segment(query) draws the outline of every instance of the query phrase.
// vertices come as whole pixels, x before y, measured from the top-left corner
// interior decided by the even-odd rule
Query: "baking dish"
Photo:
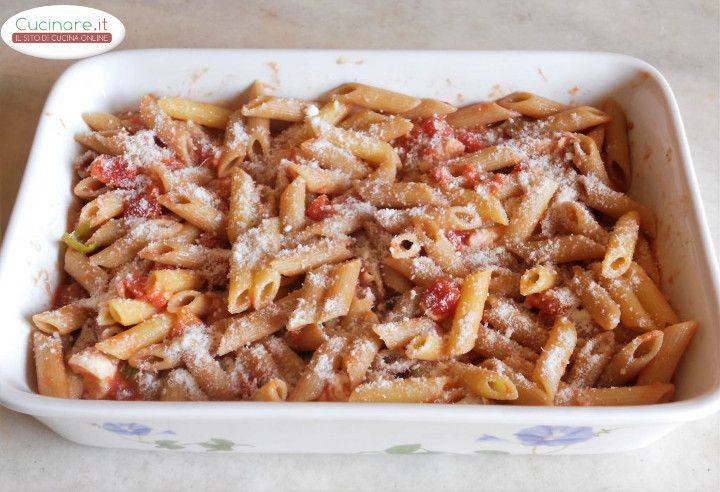
[[[706,416],[720,407],[718,270],[703,214],[692,164],[677,105],[665,80],[651,65],[623,55],[598,53],[522,52],[193,50],[144,50],[119,52],[88,59],[71,66],[56,83],[44,108],[0,259],[0,295],[4,301],[4,328],[0,334],[0,402],[12,409],[32,415],[63,436],[80,443],[97,446],[195,451],[363,453],[372,452],[407,453],[438,452],[463,453],[597,453],[622,451],[647,445],[686,421]],[[570,408],[322,403],[201,402],[197,403],[78,401],[49,398],[34,394],[29,348],[30,315],[46,307],[59,274],[57,240],[66,228],[66,211],[72,198],[70,164],[79,151],[71,136],[84,127],[80,114],[87,111],[128,109],[145,93],[173,94],[214,102],[231,102],[255,78],[266,80],[281,94],[307,98],[347,81],[358,81],[457,103],[495,98],[516,90],[532,91],[563,102],[593,102],[612,94],[623,105],[633,126],[631,141],[634,169],[632,195],[653,208],[659,220],[657,250],[663,269],[664,287],[682,318],[698,319],[701,327],[678,370],[676,403],[640,407]]]

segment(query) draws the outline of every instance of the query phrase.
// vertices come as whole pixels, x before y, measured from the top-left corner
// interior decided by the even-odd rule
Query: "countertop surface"
[[[640,57],[658,68],[670,82],[681,108],[714,241],[720,238],[720,172],[718,136],[719,9],[717,0],[682,2],[495,1],[373,2],[287,1],[237,2],[224,0],[196,2],[142,1],[77,3],[105,10],[119,18],[128,30],[120,49],[159,47],[284,48],[526,49],[612,51]],[[30,417],[0,408],[0,490],[102,490],[119,488],[145,490],[233,489],[254,490],[519,490],[718,490],[720,486],[720,420],[717,415],[682,426],[652,446],[630,453],[596,456],[390,456],[206,455],[109,450],[81,446],[64,440]],[[20,55],[4,45],[0,46],[0,230],[4,230],[28,154],[35,127],[50,86],[70,62],[43,60]],[[6,0],[0,6],[2,21],[21,10],[48,3]]]

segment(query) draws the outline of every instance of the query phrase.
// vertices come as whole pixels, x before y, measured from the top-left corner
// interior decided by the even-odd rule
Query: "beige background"
[[[96,1],[86,5],[109,11],[124,23],[128,32],[120,49],[159,47],[207,47],[521,49],[592,50],[628,53],[652,63],[669,79],[682,110],[714,240],[720,239],[720,169],[718,159],[718,1],[680,2],[503,1],[475,3],[470,1],[336,2],[236,2],[223,0],[214,2],[122,2]],[[720,421],[717,416],[686,425],[649,448],[625,454],[592,457],[330,456],[224,455],[168,454],[87,448],[64,441],[31,418],[0,408],[0,490],[35,489],[176,489],[313,490],[380,489],[384,490],[571,489],[600,490],[718,490],[720,486]],[[27,157],[36,123],[49,88],[69,62],[41,60],[21,55],[2,45],[0,54],[0,230],[4,230]],[[21,10],[49,2],[0,1],[0,20]]]

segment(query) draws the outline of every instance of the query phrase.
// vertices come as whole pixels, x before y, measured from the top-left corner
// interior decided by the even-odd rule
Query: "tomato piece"
[[[465,152],[474,152],[488,147],[488,144],[480,134],[463,129],[459,129],[461,130],[456,131],[455,136],[458,140],[464,144],[465,148]]]
[[[106,185],[112,188],[133,188],[135,179],[139,173],[137,169],[130,166],[123,156],[110,156],[103,153],[93,161],[90,166],[90,172],[91,176]]]
[[[131,274],[126,277],[123,281],[123,285],[125,290],[125,295],[135,298],[141,298],[145,293],[147,288],[148,280],[148,276],[139,274]]]
[[[129,276],[124,279],[123,284],[125,291],[125,295],[137,299],[143,300],[155,306],[156,308],[161,309],[167,304],[168,296],[165,292],[157,291],[150,291],[148,288],[148,276],[139,274]]]
[[[333,215],[333,211],[330,205],[330,201],[327,195],[323,194],[315,198],[308,206],[306,210],[306,216],[312,220],[317,221],[321,220],[329,216]]]
[[[441,320],[450,317],[454,312],[460,297],[460,284],[449,276],[438,280],[431,284],[421,298],[420,305],[426,314],[436,320]]]
[[[162,214],[162,207],[158,201],[160,194],[160,190],[158,186],[154,184],[149,184],[144,192],[139,194],[136,198],[129,200],[122,215],[128,217],[158,218]]]
[[[454,128],[447,123],[445,115],[434,115],[419,122],[419,126],[423,133],[432,138],[433,137],[438,136],[446,138],[454,136]]]
[[[458,251],[468,246],[472,231],[462,230],[450,230],[445,232],[445,234],[448,239]]]
[[[548,296],[543,293],[535,293],[528,295],[525,299],[525,305],[530,308],[538,309],[541,315],[546,316],[556,316],[562,311],[562,307],[556,298]]]

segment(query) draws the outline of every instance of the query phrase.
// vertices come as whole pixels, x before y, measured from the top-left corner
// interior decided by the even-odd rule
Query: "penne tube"
[[[339,171],[347,175],[352,179],[365,178],[371,171],[370,167],[346,149],[335,145],[323,139],[317,138],[306,140],[301,144],[300,148],[306,158],[317,161],[323,168],[333,170]]]
[[[115,298],[108,301],[107,305],[109,313],[116,322],[124,326],[128,326],[135,325],[151,317],[157,313],[157,308],[151,304],[142,300],[132,299]]]
[[[71,304],[59,308],[43,312],[32,316],[32,321],[37,328],[45,333],[52,334],[56,332],[62,335],[67,334],[80,328],[86,320],[90,317],[90,313],[87,309]]]
[[[293,249],[280,251],[277,255],[270,263],[270,267],[278,271],[281,275],[288,276],[301,274],[327,263],[332,263],[348,259],[353,255],[347,245],[347,241],[339,239],[331,240],[324,238],[305,244],[303,244]]]
[[[464,387],[476,395],[485,398],[496,400],[516,400],[518,396],[517,388],[510,378],[503,374],[470,364],[455,363],[450,366],[450,374],[457,378]]]
[[[334,337],[329,339],[314,352],[312,357],[304,369],[297,383],[288,396],[288,401],[311,401],[319,398],[327,383],[334,375],[340,363],[340,356],[347,343],[346,339],[342,337]]]
[[[479,328],[478,337],[475,344],[474,350],[484,357],[503,360],[514,355],[518,356],[529,361],[533,361],[537,358],[537,354],[532,350],[520,344],[509,337],[497,331],[487,327],[481,324]]]
[[[663,294],[658,287],[641,267],[636,263],[632,261],[626,275],[632,286],[636,296],[645,309],[660,327],[670,324],[674,324],[679,322],[679,318],[670,305]]]
[[[550,331],[548,338],[539,357],[536,362],[533,374],[533,379],[544,391],[548,396],[549,400],[553,402],[561,378],[564,373],[577,342],[577,335],[574,324],[566,318],[558,318]]]
[[[172,369],[178,367],[181,363],[182,349],[181,345],[183,341],[179,338],[172,339],[146,346],[137,350],[129,357],[128,362],[131,366],[143,371],[147,371],[157,373],[158,371]]]
[[[520,116],[519,113],[502,106],[494,102],[483,102],[466,106],[459,108],[454,112],[448,115],[446,120],[449,125],[455,128],[470,128],[474,127],[485,126],[512,118]]]
[[[174,319],[173,315],[167,314],[158,314],[134,326],[96,344],[96,348],[102,352],[122,360],[126,360],[130,358],[133,353],[142,348],[160,341],[164,339],[171,329]]]
[[[659,350],[655,356],[640,372],[636,384],[639,385],[645,385],[670,382],[676,370],[678,364],[689,344],[698,327],[697,321],[687,321],[668,326],[662,330],[663,333],[662,344]]]
[[[655,326],[655,322],[644,308],[635,294],[633,287],[628,279],[623,277],[622,278],[610,279],[599,275],[600,265],[594,263],[591,267],[595,273],[601,286],[606,290],[617,304],[620,309],[620,321],[623,326],[639,331],[647,331],[652,330]]]
[[[296,383],[300,375],[306,364],[304,360],[281,338],[272,336],[265,339],[262,343],[271,355],[279,373],[281,378],[287,383],[289,387],[293,387]]]
[[[357,83],[349,83],[341,86],[331,91],[330,96],[343,103],[357,105],[369,109],[389,113],[404,113],[410,111],[420,105],[421,101],[420,99],[395,92],[379,88]]]
[[[218,164],[217,171],[218,177],[225,177],[231,175],[234,170],[243,162],[246,156],[249,137],[244,124],[241,110],[237,110],[231,113],[226,124],[222,150]]]
[[[484,306],[487,298],[491,272],[490,270],[481,270],[470,275],[465,278],[461,287],[460,296],[455,312],[450,330],[444,342],[444,350],[447,355],[452,357],[467,353],[474,348],[478,335],[479,326],[483,315]]]
[[[83,397],[89,399],[104,399],[115,389],[119,362],[116,358],[106,355],[94,348],[90,347],[72,355],[68,360],[68,366],[74,373],[83,377]]]
[[[488,299],[488,308],[486,311],[485,318],[490,325],[501,333],[506,333],[508,337],[533,350],[540,350],[545,344],[547,337],[547,331],[531,312],[520,306],[510,299],[498,298],[491,295]]]
[[[242,115],[247,117],[264,118],[292,122],[299,122],[304,120],[306,110],[311,103],[302,100],[272,96],[261,96],[250,101],[242,107]]]
[[[281,379],[276,379],[270,380],[261,386],[253,395],[253,400],[258,401],[274,402],[287,400],[288,392],[287,384]]]
[[[634,256],[634,261],[643,269],[656,285],[660,285],[660,273],[657,260],[653,251],[648,241],[644,237],[643,235],[639,235],[636,245]]]
[[[287,326],[288,331],[293,332],[312,324],[316,324],[321,303],[329,281],[332,268],[330,265],[323,265],[307,273],[301,289],[299,295],[297,303],[288,321]]]
[[[572,387],[589,387],[594,386],[596,382],[615,353],[615,345],[613,332],[607,331],[599,334],[588,340],[573,357],[567,381]]]
[[[79,215],[78,224],[85,224],[90,228],[94,228],[99,226],[122,213],[125,207],[125,201],[126,191],[118,189],[106,192],[84,205],[81,210]]]
[[[522,296],[526,296],[532,294],[542,292],[553,287],[557,279],[557,272],[552,266],[538,265],[524,271],[520,279],[519,289]]]
[[[198,288],[202,283],[202,279],[199,273],[193,270],[183,269],[159,269],[151,271],[148,275],[148,280],[147,287],[150,292],[173,293]]]
[[[648,385],[625,387],[597,388],[585,388],[578,390],[574,398],[574,404],[582,406],[622,406],[645,405],[663,403],[671,400],[674,393],[674,386],[670,384],[657,383]]]
[[[173,118],[183,120],[191,120],[196,123],[206,126],[219,129],[225,129],[229,118],[231,114],[230,110],[219,106],[200,102],[178,97],[164,97],[158,100],[158,106],[168,115]]]
[[[166,310],[170,313],[176,313],[183,309],[188,310],[199,317],[205,316],[211,308],[213,296],[209,293],[205,294],[196,290],[183,290],[172,295],[168,300]]]
[[[84,200],[92,200],[105,193],[109,190],[108,189],[105,184],[91,176],[89,176],[79,181],[73,188],[73,193],[78,197]]]
[[[573,134],[573,141],[574,152],[573,157],[573,164],[580,173],[587,176],[592,176],[609,186],[610,182],[598,148],[595,142],[591,137],[581,134]]]
[[[364,200],[377,207],[398,208],[408,208],[429,205],[443,205],[445,201],[444,197],[436,190],[424,183],[406,182],[391,183],[372,181],[363,181],[356,185],[355,189]]]
[[[599,260],[604,256],[605,248],[600,244],[584,236],[576,234],[554,236],[548,239],[529,241],[521,245],[513,244],[508,245],[509,249],[516,253],[532,264],[545,263],[553,263],[558,264],[579,261]]]
[[[402,347],[408,344],[414,338],[420,334],[436,330],[437,326],[436,322],[426,317],[412,318],[390,321],[385,323],[375,324],[372,329],[389,349],[394,350]]]
[[[257,310],[262,308],[272,303],[279,290],[281,281],[281,277],[279,272],[271,268],[260,268],[253,276],[249,293],[252,306]]]
[[[188,165],[194,164],[196,156],[194,142],[186,124],[180,122],[172,119],[160,106],[157,97],[151,95],[147,95],[141,98],[140,105],[140,116],[145,125],[155,131],[157,137],[168,147],[180,157],[181,161]]]
[[[651,211],[646,207],[636,202],[626,195],[611,189],[598,180],[591,177],[583,177],[578,180],[579,189],[582,199],[589,207],[613,218],[618,219],[622,216],[631,211],[636,211],[640,217],[640,229],[651,237],[655,237],[655,219]]]
[[[220,338],[217,350],[217,355],[222,356],[248,343],[258,341],[282,329],[287,322],[291,309],[297,298],[298,293],[294,292],[256,311],[221,320],[219,326],[225,329]]]
[[[523,198],[511,218],[505,232],[504,237],[506,241],[512,242],[525,240],[531,235],[545,212],[550,201],[558,187],[558,184],[550,180],[543,179],[538,185],[530,190]]]
[[[202,230],[212,232],[218,231],[223,224],[224,218],[223,213],[211,204],[202,201],[192,194],[176,189],[169,193],[158,196],[158,202],[164,207],[186,220],[191,224]]]
[[[432,117],[436,115],[440,116],[444,115],[448,115],[457,111],[456,107],[448,103],[434,99],[421,99],[421,103],[412,109],[403,113],[402,116],[409,119],[414,120],[428,118]]]
[[[552,405],[553,400],[549,398],[545,391],[537,384],[516,371],[500,360],[494,359],[488,359],[482,363],[483,367],[497,372],[502,375],[506,376],[515,386],[518,395],[517,399],[508,401],[510,403],[520,405],[524,405],[545,406]]]
[[[413,338],[406,346],[405,354],[409,359],[413,359],[431,361],[436,361],[441,359],[443,355],[442,351],[443,343],[442,337],[436,331],[433,330],[420,333]]]
[[[280,227],[283,232],[288,232],[302,227],[305,220],[306,181],[298,175],[291,183],[286,186],[281,195],[279,205]]]
[[[352,184],[349,176],[341,171],[323,169],[293,162],[286,162],[284,161],[293,176],[303,179],[306,184],[307,190],[312,193],[329,194],[338,194],[343,192],[350,188]]]
[[[640,219],[639,214],[635,211],[629,211],[618,219],[609,237],[605,256],[602,262],[601,275],[608,278],[616,278],[622,276],[628,269],[632,261],[638,236]]]
[[[61,339],[57,336],[45,334],[39,331],[33,331],[32,335],[33,349],[37,380],[38,393],[42,395],[61,398],[70,398],[69,386],[69,382],[64,362],[62,343]]]
[[[625,385],[637,377],[641,370],[646,367],[659,351],[663,342],[663,332],[659,330],[653,330],[637,336],[618,351],[613,357],[602,373],[597,383],[601,387],[612,387]]]
[[[599,223],[588,209],[583,204],[573,201],[567,201],[555,205],[553,209],[556,213],[565,232],[585,236],[602,245],[607,244],[609,233]]]
[[[457,175],[463,172],[468,167],[478,172],[495,171],[514,166],[526,157],[509,146],[500,144],[502,145],[493,146],[456,158],[447,163],[453,175]]]
[[[605,148],[607,159],[607,168],[610,176],[615,187],[621,191],[625,191],[630,187],[632,174],[631,171],[630,154],[628,138],[628,125],[625,113],[620,105],[612,98],[608,98],[603,104],[602,108],[611,119],[605,124],[606,138]]]
[[[64,270],[87,291],[90,295],[98,294],[106,288],[108,283],[108,274],[101,268],[92,264],[86,256],[79,252],[71,248],[67,248],[64,260]]]
[[[547,117],[547,129],[551,131],[562,132],[578,132],[610,121],[610,117],[602,111],[596,108],[588,106],[580,106],[556,113]]]
[[[422,249],[422,243],[420,237],[415,232],[410,231],[394,236],[391,241],[389,250],[392,257],[401,259],[417,257]]]
[[[528,92],[515,92],[497,100],[497,104],[507,109],[532,118],[541,119],[565,110],[566,106],[557,102],[544,98]]]
[[[84,122],[94,131],[113,131],[120,130],[123,126],[122,121],[116,116],[110,113],[96,112],[88,112],[81,115]]]
[[[300,328],[292,329],[288,329],[285,335],[285,339],[289,347],[293,350],[301,352],[314,351],[326,341],[328,337],[326,335],[322,324],[314,323],[302,325]]]
[[[430,403],[439,400],[443,394],[445,386],[449,382],[447,377],[411,377],[411,378],[365,383],[355,388],[347,401],[351,402],[368,403],[372,402],[379,403]]]
[[[605,330],[612,330],[620,323],[621,312],[620,308],[607,291],[593,279],[589,273],[580,267],[575,266],[572,270],[573,276],[569,284],[574,293],[580,298],[582,304],[592,317],[595,322]]]
[[[328,286],[324,293],[316,322],[323,323],[332,319],[346,315],[350,308],[356,288],[361,266],[361,260],[355,259],[338,265],[329,273]]]

